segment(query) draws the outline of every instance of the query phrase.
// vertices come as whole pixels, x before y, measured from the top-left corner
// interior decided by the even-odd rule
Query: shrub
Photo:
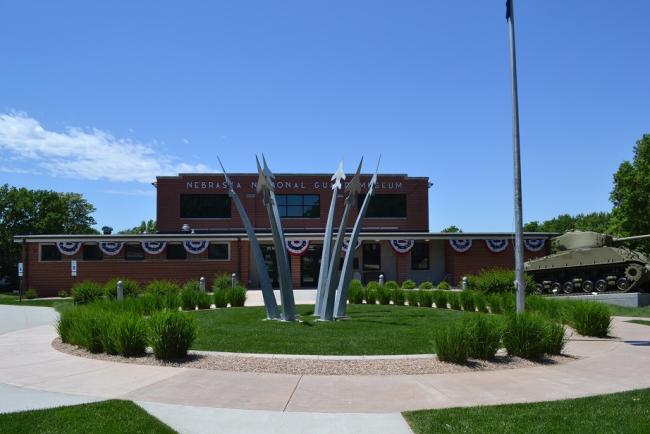
[[[362,283],[359,279],[352,279],[350,282],[348,290],[352,290],[353,288],[363,290],[364,288],[363,284]]]
[[[367,283],[366,288],[367,289],[371,289],[376,291],[379,287],[380,286],[378,282],[376,281],[371,281]]]
[[[466,363],[469,351],[466,330],[462,322],[455,322],[448,326],[440,328],[434,332],[434,343],[438,359],[442,361],[456,363]]]
[[[356,280],[360,284],[352,284],[355,280],[353,280],[350,285],[348,289],[348,301],[352,304],[363,304],[365,290],[358,280]]]
[[[437,308],[447,309],[447,300],[448,302],[447,292],[445,292],[441,290],[435,290],[437,291],[433,291],[433,300]]]
[[[422,282],[419,286],[420,289],[433,289],[433,284],[429,281],[424,281],[426,282]]]
[[[146,285],[144,292],[159,295],[177,294],[180,290],[180,286],[175,282],[167,280],[153,280]]]
[[[115,299],[117,296],[117,282],[121,280],[123,283],[123,293],[124,297],[132,297],[137,296],[140,291],[140,286],[138,282],[134,280],[126,278],[113,278],[107,282],[104,286],[104,293],[107,298]]]
[[[197,327],[193,317],[179,312],[168,312],[165,311],[154,314],[150,320],[149,335],[149,340],[154,352],[155,357],[159,359],[169,359],[185,357],[197,334]]]
[[[223,308],[227,307],[228,303],[227,290],[217,289],[218,290],[214,290],[213,296],[215,307],[219,308]]]
[[[170,293],[163,296],[163,303],[165,308],[172,310],[178,310],[179,306],[181,305],[180,298],[180,292],[173,292],[175,293]]]
[[[232,277],[226,273],[220,273],[222,274],[215,275],[215,277],[212,284],[212,288],[213,292],[228,290],[232,287]]]
[[[139,356],[144,354],[147,344],[147,332],[146,323],[143,317],[130,314],[114,314],[111,323],[112,339],[114,343],[115,349],[120,355],[127,357]]]
[[[545,318],[553,321],[560,322],[567,320],[565,310],[566,302],[561,302],[557,300],[552,300],[541,296],[533,295],[526,296],[525,303],[526,310],[530,312],[536,312]]]
[[[486,296],[483,293],[479,292],[474,292],[473,294],[474,298],[474,302],[479,312],[488,313]]]
[[[200,292],[200,288],[199,279],[193,279],[185,282],[182,287],[182,290],[191,290],[195,291]]]
[[[475,312],[475,308],[474,295],[472,291],[465,290],[461,292],[460,291],[459,297],[460,295],[460,302],[462,306],[463,310],[470,312]]]
[[[546,325],[544,321],[538,316],[532,313],[520,313],[508,315],[507,323],[504,331],[503,340],[504,345],[510,356],[517,356],[529,359],[541,358],[544,354],[546,349],[545,347]]]
[[[433,301],[433,291],[429,290],[420,290],[419,293],[419,298],[418,302],[419,306],[424,307],[432,307]]]
[[[449,304],[451,309],[457,310],[461,310],[461,303],[460,296],[458,292],[449,292],[447,295]]]
[[[231,307],[243,307],[247,298],[246,289],[238,285],[238,286],[228,289],[226,297],[228,302],[230,303]]]
[[[400,288],[399,287],[399,285],[396,281],[392,280],[385,283],[385,287],[391,290]]]
[[[491,317],[483,315],[467,315],[463,320],[466,331],[466,336],[468,343],[468,356],[472,358],[487,360],[494,358],[500,346],[502,335],[502,329],[501,322],[495,317]]]
[[[407,290],[405,291],[406,299],[407,301],[409,306],[412,306],[417,307],[419,304],[419,296],[420,294],[418,290]]]
[[[370,282],[367,288],[365,292],[365,299],[367,304],[372,304],[372,305],[376,304],[377,300],[377,288],[373,287],[371,287],[370,283],[374,283]]]
[[[451,285],[446,281],[444,280],[438,283],[440,284],[437,285],[437,289],[444,290],[449,290],[451,289]]]
[[[211,307],[212,301],[212,297],[208,293],[200,291],[197,296],[196,302],[199,309],[208,309]]]
[[[482,270],[478,275],[468,276],[468,285],[467,289],[476,290],[486,293],[495,292],[514,292],[514,288],[515,274],[514,270],[498,269],[490,269]],[[525,274],[526,286],[529,290],[533,290],[535,283],[533,279],[529,275]]]
[[[34,288],[29,288],[25,293],[25,298],[28,299],[34,299],[38,297],[38,294]]]
[[[384,285],[380,285],[376,292],[378,302],[382,305],[386,305],[390,304],[391,298],[391,291]]]
[[[136,298],[123,300],[124,310],[135,309],[139,313],[143,315],[150,315],[155,312],[165,308],[165,296],[154,293],[148,293],[148,292]]]
[[[408,279],[402,282],[402,288],[405,289],[414,289],[417,287],[416,283],[412,280]]]
[[[567,341],[566,334],[566,329],[564,325],[553,321],[548,321],[545,328],[544,347],[544,351],[548,354],[561,354],[561,353],[565,346]]]
[[[405,302],[405,292],[402,288],[397,288],[391,291],[391,298],[394,304],[397,305],[403,306]]]
[[[65,298],[69,296],[68,291],[64,290],[60,290],[57,295],[58,295],[59,298]]]
[[[181,308],[184,310],[193,310],[197,307],[200,291],[189,286],[185,286],[180,293],[179,299]]]
[[[57,332],[62,342],[67,343],[71,343],[72,331],[76,321],[77,311],[79,309],[73,308],[72,309],[68,309],[61,313],[57,322],[56,326]]]
[[[497,294],[489,294],[487,297],[487,301],[489,305],[490,309],[490,312],[494,314],[499,314],[503,313],[503,308],[502,301],[501,297]]]
[[[79,307],[69,310],[63,314],[70,314],[73,322],[69,331],[69,343],[79,346],[93,353],[98,353],[103,351],[103,341],[102,337],[106,335],[109,324],[105,313],[96,308]]]
[[[516,295],[513,293],[501,293],[497,295],[501,296],[500,297],[502,306],[505,313],[516,313]]]
[[[84,281],[76,284],[72,288],[72,295],[74,303],[79,305],[83,304],[87,304],[99,299],[103,295],[103,290],[102,286],[98,283],[93,281]]]
[[[609,335],[611,324],[611,311],[607,305],[600,303],[585,301],[572,301],[570,307],[570,317],[569,321],[578,333],[584,336],[605,337]]]

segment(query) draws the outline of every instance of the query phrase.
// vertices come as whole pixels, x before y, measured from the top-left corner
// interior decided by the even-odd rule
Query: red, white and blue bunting
[[[288,240],[286,241],[288,253],[294,256],[302,256],[307,250],[310,244],[310,240]]]
[[[342,250],[345,252],[347,252],[350,240],[347,238],[345,238],[343,242]],[[358,249],[361,244],[361,240],[357,239],[357,243],[355,249],[355,250]]]
[[[166,241],[143,241],[141,244],[144,251],[148,253],[149,254],[155,255],[161,253],[164,249],[166,245]]]
[[[544,247],[545,243],[545,239],[524,239],[524,244],[527,250],[531,251],[532,252],[537,252],[541,251]]]
[[[185,249],[188,253],[195,254],[199,254],[203,252],[208,248],[209,242],[206,240],[188,240],[183,243]]]
[[[468,251],[472,246],[472,240],[470,239],[452,239],[448,242],[454,251],[461,253]]]
[[[408,254],[413,248],[415,243],[414,240],[388,240],[391,247],[397,254],[404,255]]]
[[[107,255],[112,256],[117,255],[121,250],[124,244],[123,242],[115,242],[101,241],[103,242],[99,242],[99,247],[102,252]]]
[[[507,239],[486,239],[485,242],[488,248],[491,252],[498,253],[503,251],[507,248],[509,243]]]
[[[73,242],[65,242],[61,241],[63,242],[57,242],[56,244],[58,249],[62,254],[67,255],[69,256],[74,255],[80,250],[82,243],[77,241]]]

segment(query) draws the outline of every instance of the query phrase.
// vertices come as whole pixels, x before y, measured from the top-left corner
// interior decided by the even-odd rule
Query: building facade
[[[157,192],[157,233],[132,235],[114,234],[92,235],[20,235],[14,239],[23,245],[23,287],[33,288],[41,295],[53,295],[81,280],[107,281],[115,277],[131,278],[144,283],[157,279],[183,281],[205,277],[209,286],[216,273],[235,273],[240,281],[250,288],[258,288],[260,275],[254,265],[242,220],[232,202],[223,176],[218,174],[181,174],[173,177],[158,177],[155,185]],[[354,277],[366,282],[377,279],[383,273],[385,280],[407,280],[438,282],[445,279],[456,285],[465,274],[476,273],[485,268],[513,268],[514,258],[511,233],[430,233],[428,225],[428,178],[412,177],[402,174],[383,174],[378,176],[378,183],[363,225],[359,244],[355,246]],[[325,225],[332,193],[329,174],[276,174],[274,188],[290,255],[289,260],[294,288],[313,288],[317,286]],[[273,282],[277,284],[276,261],[268,218],[260,196],[256,192],[257,174],[233,174],[231,179],[255,229]],[[548,239],[555,234],[525,234],[525,259],[542,256],[549,252]],[[371,178],[362,175],[362,191],[354,205],[346,231],[351,231]],[[336,198],[335,234],[343,212],[344,191]]]

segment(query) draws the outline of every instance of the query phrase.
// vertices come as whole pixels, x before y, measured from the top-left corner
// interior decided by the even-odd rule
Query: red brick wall
[[[233,203],[229,219],[180,219],[180,194],[227,194],[227,190],[223,184],[223,177],[219,175],[185,175],[176,177],[159,177],[157,181],[157,229],[162,232],[178,232],[185,223],[196,229],[231,230],[242,230],[243,224]],[[395,219],[383,219],[367,218],[362,227],[366,230],[383,230],[428,231],[428,180],[424,178],[412,178],[402,175],[379,175],[376,194],[407,194],[407,218]],[[304,175],[276,175],[276,194],[321,194],[320,218],[311,219],[293,218],[283,219],[284,229],[303,230],[324,229],[331,198],[330,175]],[[236,190],[255,228],[269,228],[269,220],[260,196],[256,194],[253,184],[257,181],[257,175],[232,175]],[[340,222],[343,209],[343,195],[339,194],[334,222]],[[348,226],[352,227],[356,218],[357,208],[355,203]],[[368,183],[370,176],[362,176],[362,183]],[[188,187],[189,182],[193,187]]]
[[[503,252],[495,253],[489,250],[484,240],[473,240],[472,247],[466,252],[462,253],[456,252],[447,242],[445,249],[445,265],[446,271],[451,277],[453,285],[460,285],[463,276],[470,274],[476,274],[484,269],[497,268],[514,269],[514,247],[511,239],[507,248]],[[538,252],[530,252],[524,246],[524,260],[528,260],[550,254],[550,242],[546,241],[544,249]]]

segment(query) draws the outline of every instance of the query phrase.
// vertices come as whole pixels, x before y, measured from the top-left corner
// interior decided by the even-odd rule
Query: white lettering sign
[[[77,261],[75,260],[71,260],[71,275],[72,277],[76,277],[77,275]]]
[[[20,261],[18,264],[18,277],[23,277],[24,270],[22,261],[21,263]]]
[[[277,180],[271,183],[275,190],[304,190],[310,188],[316,190],[330,190],[332,185],[331,181],[325,180],[312,182],[303,180]],[[228,190],[228,183],[225,181],[216,182],[212,181],[186,181],[186,190]],[[394,181],[379,181],[376,186],[376,190],[401,190],[403,187],[403,183]],[[251,190],[256,190],[257,185],[257,181],[251,181],[249,186]],[[369,185],[369,181],[361,182],[361,188],[367,190]],[[241,189],[242,187],[241,183],[233,181],[234,188]],[[350,182],[345,182],[346,187]]]

